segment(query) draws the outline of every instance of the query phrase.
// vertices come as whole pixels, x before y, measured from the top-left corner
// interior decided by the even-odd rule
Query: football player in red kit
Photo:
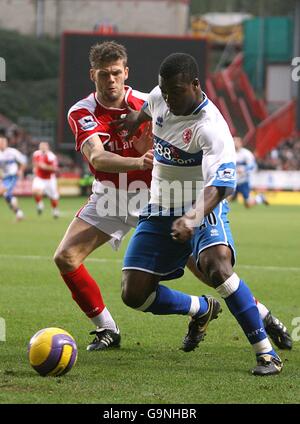
[[[39,150],[35,151],[32,158],[34,172],[35,176],[33,180],[32,191],[37,207],[38,214],[42,213],[44,209],[43,196],[47,195],[51,202],[53,218],[59,218],[58,202],[59,196],[57,185],[56,173],[58,169],[58,163],[56,155],[51,151],[48,142],[41,142],[39,145]]]
[[[144,197],[147,204],[153,156],[151,128],[148,124],[140,130],[137,136],[127,142],[124,134],[118,134],[110,124],[112,120],[118,119],[131,109],[140,110],[146,98],[146,94],[137,91],[125,85],[128,73],[126,48],[115,42],[106,42],[92,46],[90,53],[90,61],[91,65],[90,76],[96,87],[96,92],[91,93],[88,97],[76,103],[69,111],[68,118],[70,126],[75,136],[76,150],[80,151],[89,164],[90,169],[95,177],[91,196],[87,204],[77,212],[55,254],[54,260],[75,301],[96,327],[94,340],[88,345],[87,350],[98,350],[120,346],[120,331],[105,305],[98,285],[83,264],[86,257],[99,247],[108,242],[116,249],[130,229],[137,225],[138,207],[130,207],[136,195]],[[105,213],[104,206],[108,189],[111,185],[115,188],[114,195],[109,196],[109,205],[112,209],[112,213]],[[138,188],[136,182],[140,183]]]

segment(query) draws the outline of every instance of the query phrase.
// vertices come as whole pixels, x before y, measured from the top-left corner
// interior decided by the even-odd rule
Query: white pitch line
[[[255,265],[242,265],[244,264],[238,265],[237,263],[237,267],[248,269],[261,269],[273,271],[293,271],[298,272],[300,271],[300,267],[283,267],[273,266]]]
[[[298,272],[300,271],[300,267],[286,267],[258,265],[250,265],[241,264],[237,265],[238,268],[253,269],[262,269],[272,271],[293,271]],[[38,260],[52,260],[52,257],[48,256],[26,255],[10,255],[0,254],[0,259],[15,259]],[[111,262],[118,263],[122,263],[123,261],[122,259],[112,258],[88,258],[84,261],[90,262],[101,263],[107,263]]]
[[[48,256],[28,255],[5,255],[0,254],[0,259],[16,259],[35,260],[52,260],[52,257]],[[111,258],[113,259],[105,258],[88,258],[84,261],[103,263],[112,262],[120,262],[121,264],[122,260],[121,259]]]

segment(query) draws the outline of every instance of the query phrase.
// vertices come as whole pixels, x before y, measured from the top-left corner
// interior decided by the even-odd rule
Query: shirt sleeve
[[[18,163],[22,165],[26,165],[27,164],[27,160],[26,156],[22,154],[22,153],[15,149],[14,151],[15,155],[15,158]]]
[[[234,190],[236,186],[236,156],[233,139],[229,132],[226,134],[217,131],[209,124],[202,132],[200,140],[202,151],[203,149],[203,157],[202,166],[204,185],[205,187],[212,186],[229,188]]]
[[[99,135],[102,142],[104,145],[110,139],[110,135],[104,131],[101,124],[97,119],[93,113],[86,109],[82,108],[69,112],[68,117],[68,121],[71,129],[75,137],[76,145],[76,151],[81,151],[84,144],[88,139],[95,135]]]

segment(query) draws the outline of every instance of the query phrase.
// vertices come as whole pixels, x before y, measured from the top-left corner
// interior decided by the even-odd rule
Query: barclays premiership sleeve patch
[[[236,168],[235,163],[231,162],[230,163],[226,163],[221,165],[217,170],[212,185],[217,186],[225,186],[235,188],[236,184]]]
[[[93,116],[89,115],[90,116],[86,116],[78,120],[81,130],[86,131],[90,131],[96,128],[97,126],[98,125]]]

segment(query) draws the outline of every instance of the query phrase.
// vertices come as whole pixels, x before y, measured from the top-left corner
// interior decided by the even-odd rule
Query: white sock
[[[39,201],[37,204],[39,210],[40,208],[40,210],[44,209],[44,205],[43,201]]]
[[[200,302],[199,297],[195,296],[191,296],[191,306],[188,314],[189,316],[193,316],[197,314],[199,312],[200,306]]]
[[[102,312],[98,315],[92,318],[90,318],[91,320],[97,327],[111,330],[118,333],[119,331],[116,325],[116,324],[107,308],[105,307]]]
[[[263,196],[260,194],[256,195],[255,198],[256,204],[262,204],[263,202]]]
[[[256,304],[259,311],[260,316],[263,321],[265,317],[266,317],[269,312],[269,311],[264,304],[260,303],[256,298],[255,300]]]
[[[17,199],[14,195],[11,199],[11,206],[15,209],[19,208],[18,207],[18,204]]]
[[[273,348],[268,338],[266,338],[257,343],[252,345],[252,347],[255,353],[258,354],[264,354],[269,352],[274,349]]]

